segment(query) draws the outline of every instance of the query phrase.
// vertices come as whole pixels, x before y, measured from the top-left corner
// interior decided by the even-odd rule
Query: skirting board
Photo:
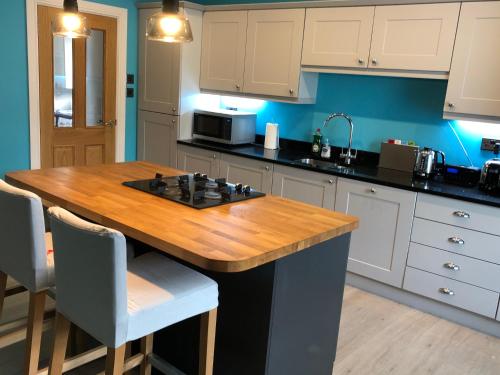
[[[348,272],[346,278],[346,284],[350,285],[357,288],[380,296],[411,307],[416,309],[459,324],[481,332],[490,335],[500,338],[500,322],[436,301],[427,298],[389,285]]]

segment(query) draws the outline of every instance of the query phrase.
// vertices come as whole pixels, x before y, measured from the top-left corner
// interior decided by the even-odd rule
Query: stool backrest
[[[108,347],[116,347],[123,344],[126,340],[128,323],[127,304],[127,288],[126,284],[127,268],[126,239],[120,232],[98,225],[93,224],[81,219],[59,207],[53,207],[48,210],[50,219],[54,248],[56,288],[56,308],[60,313]]]
[[[38,292],[49,287],[49,275],[47,265],[47,251],[45,243],[45,226],[42,202],[40,198],[35,194],[25,190],[19,189],[0,180],[0,270],[12,277],[32,292]]]

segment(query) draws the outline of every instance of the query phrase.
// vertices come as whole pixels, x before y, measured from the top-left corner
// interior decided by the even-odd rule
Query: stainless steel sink
[[[346,167],[332,162],[307,158],[302,158],[304,159],[300,159],[293,161],[296,163],[306,165],[317,168],[325,169],[330,170],[344,170],[348,168]]]

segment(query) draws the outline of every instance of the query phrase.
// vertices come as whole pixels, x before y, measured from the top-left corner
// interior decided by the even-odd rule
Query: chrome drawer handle
[[[465,243],[466,242],[462,239],[458,237],[454,236],[448,239],[448,241],[455,244],[464,245]]]
[[[443,266],[444,267],[450,270],[456,271],[460,270],[460,266],[455,264],[452,262],[446,262],[448,263],[444,263]]]
[[[439,288],[439,292],[443,294],[445,294],[451,296],[455,295],[454,291],[450,290],[452,289],[446,288]]]
[[[456,211],[452,213],[454,214],[452,215],[454,215],[461,218],[470,218],[471,216],[470,214],[464,211]]]

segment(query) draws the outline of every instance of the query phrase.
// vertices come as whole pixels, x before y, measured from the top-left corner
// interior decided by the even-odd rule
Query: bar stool
[[[212,375],[216,318],[218,302],[218,287],[215,281],[176,262],[156,253],[145,254],[129,262],[127,267],[125,237],[118,231],[87,222],[61,208],[53,207],[48,210],[55,247],[55,270],[57,286],[56,315],[56,327],[53,352],[49,367],[49,375],[60,375],[65,355],[70,321],[74,323],[107,347],[106,374],[121,374],[139,365],[141,375],[151,374],[151,365],[149,358],[152,353],[153,335],[156,331],[201,313],[199,374]],[[141,338],[141,352],[124,363],[125,343]]]
[[[5,297],[8,292],[6,288],[8,275],[14,279],[24,287],[17,290],[23,292],[25,287],[29,292],[29,310],[27,326],[26,343],[25,374],[30,375],[37,373],[43,327],[45,300],[48,288],[54,286],[54,263],[51,233],[45,233],[45,226],[42,202],[38,196],[30,192],[12,186],[0,179],[0,236],[2,243],[0,254],[0,314],[1,314]]]

